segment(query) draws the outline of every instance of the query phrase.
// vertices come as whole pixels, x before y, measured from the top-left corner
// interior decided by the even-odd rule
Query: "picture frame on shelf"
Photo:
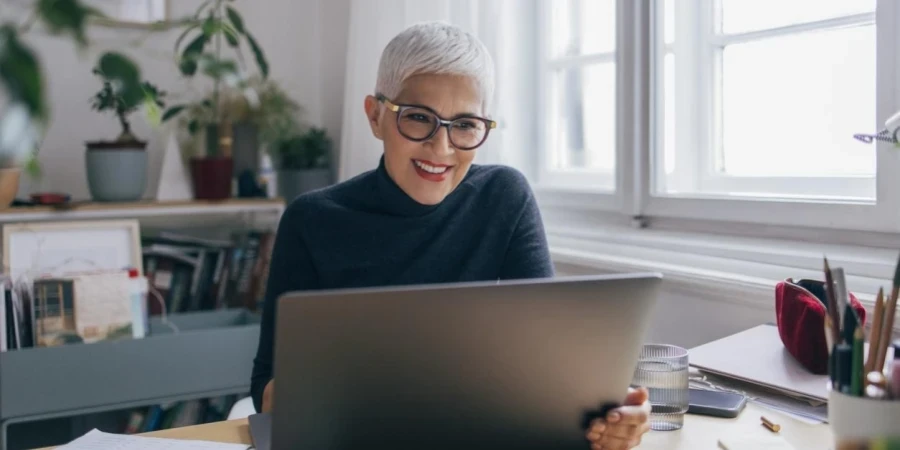
[[[171,15],[171,0],[87,0],[86,3],[102,12],[107,17],[94,20],[108,26],[118,26],[128,28],[145,28],[157,23],[169,20]]]
[[[140,238],[140,225],[136,219],[121,220],[69,221],[3,224],[2,229],[3,272],[9,275],[13,280],[62,275],[68,273],[103,271],[135,268],[143,276],[143,262]]]

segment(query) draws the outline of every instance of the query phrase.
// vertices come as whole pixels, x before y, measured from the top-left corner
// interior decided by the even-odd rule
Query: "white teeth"
[[[425,171],[430,173],[439,174],[446,172],[449,167],[436,167],[425,164],[417,160],[414,160],[415,165]]]

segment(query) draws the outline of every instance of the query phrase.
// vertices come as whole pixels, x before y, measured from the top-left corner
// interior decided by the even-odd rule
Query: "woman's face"
[[[431,205],[438,204],[458,186],[465,176],[475,156],[475,150],[458,150],[450,143],[447,127],[441,127],[431,139],[421,142],[411,141],[398,132],[396,113],[384,107],[373,97],[369,95],[364,103],[374,136],[384,142],[384,159],[387,172],[396,184],[408,195],[420,204]],[[388,99],[396,105],[419,105],[431,108],[443,119],[452,120],[458,116],[469,115],[484,116],[479,90],[476,82],[468,77],[452,75],[429,75],[410,76],[397,98]]]

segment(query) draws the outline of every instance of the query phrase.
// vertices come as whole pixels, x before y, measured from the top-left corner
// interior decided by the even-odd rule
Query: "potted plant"
[[[276,168],[276,176],[279,195],[287,201],[291,201],[301,194],[324,187],[331,184],[331,176],[330,157],[333,144],[323,128],[313,127],[306,131],[281,142],[274,148],[273,162]]]
[[[147,154],[145,150],[147,142],[139,139],[133,134],[129,118],[142,104],[155,109],[165,107],[163,100],[165,93],[147,81],[142,82],[141,88],[126,96],[113,90],[113,80],[106,76],[99,66],[92,71],[102,79],[102,88],[92,99],[92,109],[101,112],[112,111],[117,118],[121,127],[121,133],[114,141],[92,141],[86,143],[87,149],[85,158],[88,185],[93,199],[97,201],[134,201],[142,198],[146,187],[147,171]]]
[[[91,19],[101,17],[99,11],[83,4],[81,0],[33,1],[33,9],[22,24],[5,17],[0,20],[0,86],[3,90],[5,106],[0,117],[0,208],[5,208],[12,204],[18,190],[20,175],[23,171],[36,178],[41,173],[36,155],[50,118],[50,110],[45,92],[44,71],[36,52],[20,38],[37,24],[51,36],[64,36],[71,39],[79,50],[83,50],[89,46],[86,30]],[[109,77],[116,80],[116,91],[122,93],[132,92],[139,87],[139,69],[129,58],[115,52],[104,52],[100,59],[100,64]]]
[[[223,98],[223,90],[228,87],[241,91],[247,90],[247,78],[243,75],[245,67],[242,46],[246,45],[252,51],[259,72],[263,79],[268,77],[268,63],[262,50],[251,33],[245,28],[243,20],[238,11],[232,7],[233,0],[205,0],[197,11],[194,22],[177,40],[175,46],[182,75],[189,78],[193,77],[199,72],[210,78],[213,85],[211,94],[197,103],[174,105],[164,112],[162,120],[167,121],[187,111],[191,111],[193,116],[188,123],[188,131],[192,136],[202,131],[205,143],[202,154],[190,155],[189,161],[195,199],[223,199],[231,196],[234,165],[232,156],[235,123],[229,116]],[[237,60],[222,57],[223,45],[227,46],[236,53]],[[185,46],[181,45],[193,33],[193,37]],[[255,97],[251,92],[249,99]]]

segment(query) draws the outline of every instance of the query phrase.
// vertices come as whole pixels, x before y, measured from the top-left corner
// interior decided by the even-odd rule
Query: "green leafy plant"
[[[124,92],[117,92],[112,85],[116,81],[106,75],[99,66],[93,69],[93,73],[102,79],[102,89],[92,97],[92,106],[94,110],[101,112],[112,111],[118,119],[122,130],[115,142],[121,144],[135,143],[140,142],[132,132],[129,116],[135,112],[138,108],[144,105],[154,110],[165,107],[164,99],[166,93],[147,81],[143,81],[140,85],[140,90]]]
[[[263,51],[252,34],[246,27],[241,14],[232,6],[235,0],[205,0],[194,15],[194,22],[176,39],[175,50],[178,67],[183,76],[191,78],[200,73],[213,80],[213,89],[209,96],[193,103],[175,105],[167,109],[162,116],[162,122],[167,121],[189,110],[193,110],[192,118],[188,122],[188,130],[192,135],[196,133],[205,125],[217,125],[221,123],[227,123],[222,102],[223,83],[228,87],[240,90],[247,89],[247,79],[243,74],[246,69],[245,46],[252,52],[259,73],[264,81],[269,75],[269,64]],[[223,44],[227,45],[234,53],[235,59],[223,57]],[[216,145],[207,145],[208,156],[215,156],[218,149]]]
[[[304,132],[293,136],[283,141],[274,149],[276,164],[280,170],[299,170],[328,168],[330,164],[330,157],[332,146],[332,142],[324,129],[314,127]]]
[[[90,19],[104,17],[99,11],[86,5],[80,0],[36,0],[31,8],[27,19],[22,24],[7,20],[0,23],[0,84],[8,100],[8,105],[0,121],[0,168],[23,167],[33,176],[40,175],[36,156],[51,114],[46,94],[45,73],[35,50],[22,41],[21,36],[29,32],[35,23],[40,23],[51,36],[68,38],[73,40],[80,51],[90,46],[86,31]],[[110,80],[116,95],[132,98],[138,92],[142,92],[139,69],[128,57],[116,52],[108,52],[101,55],[98,65]]]

